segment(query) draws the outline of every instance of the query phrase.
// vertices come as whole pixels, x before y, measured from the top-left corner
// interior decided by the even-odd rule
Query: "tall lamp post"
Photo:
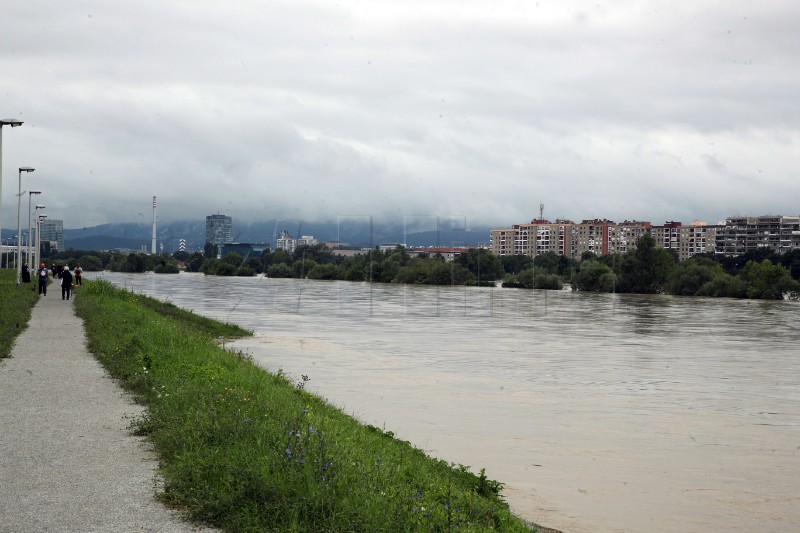
[[[17,127],[23,124],[23,122],[15,119],[0,119],[0,237],[2,234],[2,168],[3,170],[2,161],[2,132],[3,126]]]
[[[30,268],[34,268],[39,264],[35,262],[36,257],[35,250],[36,240],[38,240],[38,225],[35,220],[31,222],[30,217],[31,215],[29,210],[29,224],[31,224],[30,232],[36,237],[32,241],[28,241],[33,243],[28,250],[28,263]],[[38,204],[35,207],[36,210],[43,209],[47,206],[42,204]]]
[[[41,194],[41,191],[28,190],[29,197],[28,216],[27,228],[28,232],[27,248],[26,249],[25,260],[28,264],[30,269],[31,265],[31,241],[33,233],[31,215],[32,200],[32,196],[37,194]]]
[[[37,216],[36,241],[36,248],[34,256],[34,264],[39,265],[41,261],[41,241],[40,237],[41,227],[42,222],[47,218],[47,214],[42,214]]]
[[[21,220],[20,216],[22,191],[21,186],[21,176],[23,172],[33,172],[35,169],[31,167],[19,167],[18,192],[18,203],[17,220],[18,224],[17,231],[18,237],[21,237]],[[21,280],[21,238],[18,238],[17,245],[16,270],[17,270],[16,281],[16,287],[19,288]]]

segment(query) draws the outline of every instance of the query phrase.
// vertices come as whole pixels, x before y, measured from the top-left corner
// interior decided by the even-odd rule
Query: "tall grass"
[[[426,456],[422,451],[384,431],[364,425],[304,389],[305,379],[294,382],[281,373],[271,374],[252,363],[249,358],[226,351],[213,342],[216,335],[240,335],[246,332],[219,324],[213,329],[197,325],[186,312],[174,307],[165,313],[160,302],[119,289],[102,280],[85,282],[74,303],[85,324],[91,352],[148,408],[146,418],[138,421],[135,429],[153,439],[165,484],[161,496],[167,504],[183,510],[193,519],[232,531],[363,532],[430,531],[532,531],[530,527],[510,513],[500,494],[502,485],[461,465],[454,466]]]
[[[17,289],[16,282],[16,271],[12,269],[0,269],[0,318],[0,359],[9,357],[16,338],[28,325],[33,307],[38,299],[37,293],[31,290],[32,284],[22,284]]]

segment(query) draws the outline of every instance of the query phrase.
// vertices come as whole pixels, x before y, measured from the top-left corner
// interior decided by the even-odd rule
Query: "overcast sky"
[[[405,216],[464,216],[468,225],[507,226],[536,218],[543,202],[545,218],[715,222],[736,214],[800,214],[800,2],[793,0],[592,1],[336,0],[132,0],[128,2],[41,0],[3,2],[0,38],[0,117],[24,120],[22,128],[3,128],[3,227],[16,226],[17,168],[31,165],[36,171],[23,177],[23,189],[41,189],[47,214],[72,229],[110,222],[152,222],[152,196],[157,195],[159,220],[200,219],[211,213],[231,214],[235,221],[282,218],[319,220],[359,214],[401,220]],[[23,219],[27,221],[27,194],[23,196]]]

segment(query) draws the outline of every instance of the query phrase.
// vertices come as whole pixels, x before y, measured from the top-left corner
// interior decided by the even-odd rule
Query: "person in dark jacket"
[[[21,270],[21,279],[23,283],[30,283],[31,281],[31,275],[29,267],[27,263],[24,263]]]
[[[61,275],[62,300],[69,300],[72,288],[73,277],[70,271],[68,266],[64,266]]]
[[[38,294],[41,295],[46,296],[49,273],[49,270],[45,267],[44,263],[41,263],[37,271],[38,285]]]

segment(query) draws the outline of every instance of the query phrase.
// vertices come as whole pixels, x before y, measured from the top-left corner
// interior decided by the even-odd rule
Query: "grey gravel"
[[[29,327],[18,338],[10,357],[0,361],[0,532],[158,532],[213,531],[184,522],[178,513],[167,508],[155,499],[158,483],[156,460],[145,439],[130,435],[129,423],[143,412],[109,376],[87,349],[83,323],[74,313],[72,302],[63,300],[52,285],[47,297],[41,297],[34,309]]]

